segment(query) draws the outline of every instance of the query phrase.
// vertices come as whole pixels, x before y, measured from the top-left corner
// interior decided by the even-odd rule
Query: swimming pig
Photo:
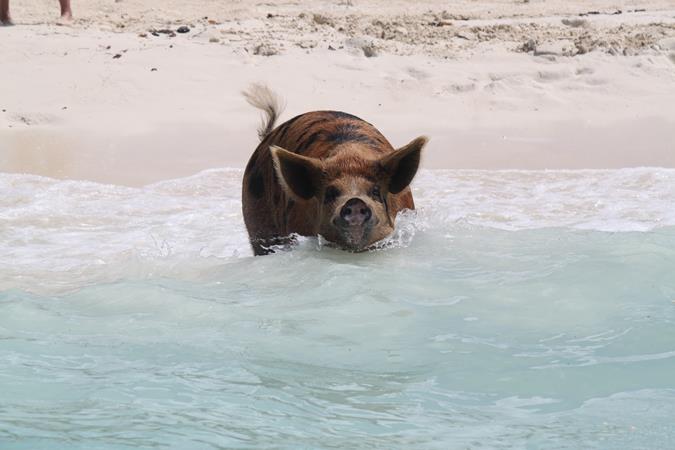
[[[275,123],[280,113],[279,101],[266,86],[254,85],[243,94],[251,105],[264,111],[266,117],[258,132],[261,141],[246,166],[243,182],[242,197],[244,219],[254,253],[259,256],[272,252],[275,245],[288,244],[292,239],[289,235],[315,236],[319,235],[341,248],[352,251],[361,251],[393,233],[396,214],[403,209],[415,209],[409,185],[418,170],[421,151],[428,139],[421,137],[398,149],[394,149],[384,136],[369,123],[353,115],[336,111],[316,111],[299,115],[275,128]]]

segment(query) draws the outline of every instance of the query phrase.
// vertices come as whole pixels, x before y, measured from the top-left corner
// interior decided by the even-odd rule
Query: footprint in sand
[[[560,70],[541,70],[537,72],[536,79],[542,82],[552,82],[562,80],[571,77],[572,75],[571,71],[567,69],[562,69]]]
[[[605,78],[595,77],[589,77],[584,80],[587,85],[592,86],[598,86],[605,85],[609,83],[609,80]]]
[[[59,119],[55,116],[50,114],[44,113],[14,113],[10,114],[8,118],[10,123],[28,126],[51,125],[59,122]]]
[[[465,93],[470,92],[476,89],[476,84],[473,82],[466,83],[455,83],[448,85],[443,88],[446,93],[454,93],[452,94]]]
[[[431,75],[427,72],[414,67],[408,67],[406,70],[407,74],[411,76],[413,78],[417,80],[423,80],[428,79]]]
[[[585,75],[589,75],[594,73],[595,71],[596,70],[590,67],[581,67],[576,69],[575,74],[578,76]]]
[[[590,67],[580,67],[576,69],[575,74],[583,84],[591,86],[598,86],[607,84],[609,81],[608,79],[596,76],[592,76],[595,74],[596,70]]]

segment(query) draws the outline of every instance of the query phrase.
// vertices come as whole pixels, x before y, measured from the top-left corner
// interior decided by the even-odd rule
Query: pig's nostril
[[[351,208],[345,208],[344,213],[346,215],[351,215],[352,211]]]

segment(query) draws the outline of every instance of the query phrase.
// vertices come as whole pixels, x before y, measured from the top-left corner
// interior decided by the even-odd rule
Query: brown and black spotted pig
[[[392,234],[397,213],[404,209],[414,209],[413,197],[408,186],[417,172],[421,151],[428,139],[419,137],[396,151],[383,135],[369,123],[350,114],[334,111],[319,111],[302,114],[274,128],[280,110],[278,101],[269,89],[261,85],[254,85],[244,94],[250,104],[265,111],[266,117],[259,131],[261,141],[248,163],[244,174],[242,196],[244,219],[255,255],[270,254],[272,246],[289,243],[292,239],[289,235],[315,236],[319,235],[341,248],[352,251],[362,251],[372,244]]]

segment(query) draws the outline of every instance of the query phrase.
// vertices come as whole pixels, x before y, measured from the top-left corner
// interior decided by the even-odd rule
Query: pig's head
[[[421,151],[428,139],[419,137],[398,150],[382,155],[362,151],[357,144],[350,148],[343,149],[334,156],[326,159],[311,158],[296,154],[275,146],[270,149],[279,181],[288,197],[302,201],[313,201],[317,208],[314,229],[326,239],[342,248],[353,251],[362,251],[372,244],[392,234],[394,230],[396,211],[391,206],[393,196],[402,192],[407,188],[417,172],[420,160]]]

